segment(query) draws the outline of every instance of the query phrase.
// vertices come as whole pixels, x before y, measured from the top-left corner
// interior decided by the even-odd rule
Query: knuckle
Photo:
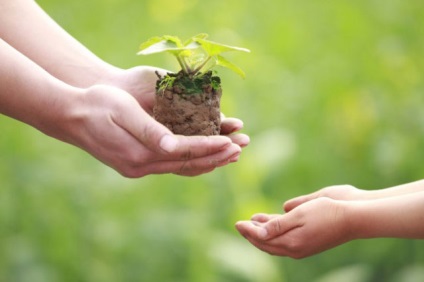
[[[274,229],[274,230],[276,234],[280,234],[282,230],[282,225],[281,221],[277,219],[275,222]]]
[[[328,195],[330,193],[334,186],[328,186],[330,187],[326,187],[320,190],[319,193],[319,197],[323,197]]]
[[[133,168],[141,165],[140,159],[138,155],[134,153],[135,154],[128,154],[128,155],[125,162],[127,167],[132,168]]]
[[[138,136],[137,136],[139,140],[148,140],[152,138],[152,133],[155,132],[155,124],[154,124],[150,122],[145,122],[142,127],[140,131]]]
[[[324,197],[326,196],[318,198],[315,200],[316,204],[320,205],[324,205],[324,206],[328,205],[333,202],[333,199],[328,197]]]
[[[176,174],[183,175],[187,174],[191,169],[191,167],[190,162],[189,162],[186,160],[184,160],[179,168],[176,173]]]
[[[189,149],[185,151],[180,154],[180,159],[184,161],[190,160],[192,157],[192,153],[190,149]]]
[[[128,156],[123,164],[122,164],[116,169],[118,173],[120,173],[123,177],[128,178],[139,178],[147,175],[150,172],[144,166],[144,162],[140,156],[141,155],[133,154]]]
[[[147,150],[145,150],[142,148],[133,148],[129,146],[127,146],[120,156],[120,157],[125,165],[125,167],[134,168],[138,168],[142,167],[151,162],[153,162],[159,159],[156,154]]]

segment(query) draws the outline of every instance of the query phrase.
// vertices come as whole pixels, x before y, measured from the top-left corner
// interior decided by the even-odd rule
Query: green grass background
[[[245,123],[244,132],[251,136],[251,145],[245,149],[239,162],[199,177],[185,178],[171,175],[151,176],[135,180],[126,179],[78,149],[50,138],[27,126],[0,115],[0,282],[97,281],[101,282],[134,281],[278,281],[357,282],[380,281],[424,281],[424,241],[381,239],[355,241],[307,259],[297,260],[270,256],[257,250],[245,241],[233,228],[235,221],[248,218],[255,212],[279,213],[283,202],[289,198],[335,184],[351,184],[364,189],[378,189],[420,179],[424,174],[424,6],[422,0],[307,1],[303,0],[228,1],[172,0],[81,0],[67,1],[39,0],[39,4],[69,32],[104,60],[123,68],[139,65],[152,65],[176,71],[174,59],[167,55],[135,56],[139,44],[154,35],[171,34],[185,38],[205,31],[212,40],[251,49],[251,54],[232,54],[230,58],[247,72],[245,81],[227,70],[221,70],[224,91],[222,108],[225,115],[240,117]]]

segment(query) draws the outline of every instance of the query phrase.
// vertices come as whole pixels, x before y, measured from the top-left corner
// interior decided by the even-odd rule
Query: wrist
[[[124,72],[124,70],[116,67],[107,63],[102,61],[99,61],[95,63],[91,62],[87,64],[82,63],[75,68],[70,69],[66,70],[65,74],[57,76],[58,78],[67,83],[75,87],[84,88],[88,88],[92,86],[101,84],[114,86],[113,84],[117,83]]]
[[[103,65],[93,69],[91,73],[92,77],[85,87],[88,88],[95,85],[107,85],[111,86],[118,87],[121,80],[125,75],[125,70],[114,66],[104,62],[103,63],[102,61]]]
[[[390,236],[391,230],[390,216],[388,217],[386,205],[384,204],[385,200],[379,199],[374,200],[370,199],[369,200],[359,201],[354,201],[346,202],[346,212],[350,235],[352,239],[366,239],[379,237]]]
[[[365,209],[365,205],[363,201],[344,201],[342,204],[344,212],[347,233],[350,240],[361,239],[369,238],[369,234],[365,234],[368,229],[365,225],[367,224],[367,215]]]
[[[57,95],[53,98],[53,102],[48,105],[48,109],[42,112],[34,125],[40,131],[49,136],[68,143],[74,144],[73,139],[73,132],[72,128],[73,120],[75,120],[78,115],[78,107],[81,96],[84,94],[84,89],[73,87],[69,85],[63,84],[59,88],[55,88]]]

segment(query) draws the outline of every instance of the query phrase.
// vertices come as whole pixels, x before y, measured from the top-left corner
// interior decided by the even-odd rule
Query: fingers
[[[77,116],[84,117],[83,124],[87,131],[80,140],[76,137],[69,142],[83,148],[95,157],[116,170],[124,176],[131,178],[140,177],[150,174],[172,173],[180,175],[191,176],[199,175],[213,170],[218,167],[238,161],[241,151],[241,147],[249,143],[249,138],[243,134],[234,134],[230,136],[189,136],[175,135],[167,128],[153,119],[147,112],[142,109],[134,97],[122,90],[114,87],[103,85],[97,85],[86,89],[85,95],[81,96],[82,110]],[[241,128],[238,124],[232,128]]]
[[[262,213],[258,213],[260,214],[256,214],[251,217],[251,220],[254,221],[262,223],[268,222],[270,220],[280,215],[276,214],[271,214],[273,215]]]
[[[237,144],[241,147],[245,147],[250,143],[250,139],[247,135],[243,134],[231,134],[238,131],[242,129],[243,127],[243,122],[240,120],[236,118],[225,118],[225,117],[221,112],[221,135],[225,135],[229,137],[232,141],[233,143]]]
[[[125,130],[136,138],[141,143],[149,149],[157,153],[165,154],[174,151],[178,144],[170,130],[161,124],[157,122],[148,114],[142,109],[136,100],[125,92],[119,89],[111,89],[114,91],[117,98],[115,102],[115,109],[112,113],[111,117],[114,123]],[[101,85],[96,88],[102,87]],[[107,91],[108,89],[103,90]]]
[[[254,214],[251,218],[251,220],[242,221],[238,221],[236,224],[236,228],[243,236],[248,237],[246,236],[252,237],[253,233],[254,237],[256,238],[264,236],[264,234],[260,235],[260,233],[267,233],[266,229],[264,227],[264,223],[265,223],[278,216],[279,215],[272,215],[264,213],[257,213],[259,214]]]
[[[247,146],[250,142],[250,139],[248,135],[237,133],[239,134],[232,134],[227,136],[229,137],[234,144],[238,144],[239,146],[243,148]]]
[[[227,137],[223,136],[191,136],[173,135],[165,138],[166,141],[171,140],[174,142],[171,147],[170,145],[165,143],[161,144],[163,148],[167,147],[166,152],[175,159],[182,160],[187,160],[212,155],[221,151],[233,145],[231,139]],[[238,150],[241,147],[237,146]]]
[[[270,221],[263,223],[255,221],[240,221],[236,223],[236,228],[240,233],[243,236],[253,245],[257,248],[271,255],[286,256],[298,259],[304,257],[306,253],[299,243],[302,240],[298,240],[298,234],[295,234],[298,227],[302,227],[295,225],[290,225],[284,216],[274,215],[259,214],[254,216],[255,219],[265,220],[270,219]],[[274,235],[272,235],[272,229],[276,231]],[[280,228],[285,225],[287,229]],[[292,228],[288,227],[292,226]]]
[[[258,214],[254,216],[255,220],[253,221],[240,221],[236,223],[236,227],[243,236],[252,238],[255,240],[265,241],[280,236],[294,228],[299,225],[292,219],[290,214],[278,215],[274,215]],[[260,221],[255,221],[257,219]]]
[[[305,195],[294,198],[284,203],[284,210],[287,212],[302,204],[321,197],[326,197],[337,200],[348,200],[346,201],[359,200],[364,199],[364,191],[355,187],[351,185],[336,185],[332,186],[325,187],[321,189],[310,194]]]
[[[237,144],[232,144],[224,149],[214,154],[205,156],[198,158],[179,160],[181,159],[170,160],[166,160],[154,162],[144,165],[139,168],[139,174],[150,174],[173,173],[178,175],[187,176],[194,176],[209,172],[219,167],[229,164],[229,163],[238,161],[241,152],[241,148]]]
[[[301,197],[298,197],[291,199],[287,201],[283,204],[283,208],[285,212],[288,212],[292,210],[303,203],[307,201],[307,197],[303,196],[299,196]]]
[[[230,137],[224,136],[189,136],[175,135],[167,128],[158,122],[141,108],[138,103],[131,95],[120,94],[121,102],[114,114],[113,121],[131,134],[150,150],[160,154],[170,156],[175,159],[179,159],[186,160],[214,154],[224,149],[234,143],[241,147],[247,145],[250,141],[249,136],[242,134],[236,134]],[[240,120],[231,118],[223,118],[223,132],[228,133],[236,131],[242,128],[243,124]]]
[[[221,116],[221,134],[223,135],[227,135],[233,133],[242,129],[243,127],[243,123],[240,119],[234,118],[225,118],[223,114]]]
[[[272,239],[268,241],[267,240],[259,239],[264,237],[266,232],[262,225],[260,227],[260,223],[256,223],[251,221],[240,221],[236,223],[236,228],[240,233],[244,237],[254,246],[259,249],[267,253],[274,255],[286,256],[287,255],[284,251],[286,250],[280,246]],[[259,215],[264,217],[264,214]],[[274,239],[278,241],[278,238]]]
[[[232,139],[225,136],[187,136],[175,135],[168,129],[164,126],[156,121],[141,108],[134,99],[134,103],[127,103],[124,109],[117,112],[113,117],[115,123],[130,133],[146,147],[150,150],[159,154],[177,159],[181,159],[186,160],[214,154],[224,149],[232,144]],[[240,143],[246,143],[245,138],[240,137],[236,140],[241,140]]]
[[[288,212],[292,210],[298,206],[302,204],[317,198],[321,196],[319,192],[319,191],[315,192],[310,194],[301,196],[291,199],[287,201],[283,204],[283,208],[285,212]]]
[[[177,165],[177,170],[172,172],[175,174],[185,176],[194,176],[208,172],[214,169],[228,164],[233,162],[237,162],[241,153],[241,148],[235,144],[231,144],[228,148],[213,155],[205,157],[195,159],[186,162],[182,165]]]
[[[302,252],[296,249],[292,249],[290,246],[289,240],[287,240],[283,238],[278,238],[268,241],[261,241],[250,237],[246,237],[247,240],[258,249],[271,255],[278,256],[286,256],[291,257],[297,259],[304,257],[304,255],[302,255]]]
[[[246,238],[252,238],[256,240],[264,240],[264,239],[268,234],[266,229],[253,221],[238,221],[235,226],[238,231],[242,235]]]
[[[194,176],[209,172],[216,168],[238,160],[241,150],[241,146],[245,146],[250,142],[247,136],[239,134],[235,135],[230,138],[226,136],[189,136],[175,135],[162,125],[154,120],[148,115],[144,111],[140,110],[139,119],[130,119],[127,117],[119,116],[116,122],[119,126],[125,129],[129,132],[144,146],[151,151],[150,157],[151,161],[142,163],[142,166],[131,168],[131,172],[127,172],[125,176],[132,177],[139,177],[150,174],[172,173],[187,176]]]
[[[294,228],[299,226],[297,221],[292,217],[292,213],[286,213],[288,214],[281,215],[273,218],[267,222],[264,226],[267,232],[267,235],[262,239],[268,240],[275,237],[279,236],[289,231]]]

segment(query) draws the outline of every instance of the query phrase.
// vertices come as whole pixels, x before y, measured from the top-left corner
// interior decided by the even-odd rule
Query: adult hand
[[[74,105],[70,107],[70,113],[64,128],[67,133],[53,134],[57,138],[62,139],[85,150],[104,163],[112,167],[126,177],[141,177],[149,174],[172,173],[188,176],[193,176],[209,172],[218,167],[238,160],[241,150],[239,145],[232,143],[230,138],[223,136],[206,137],[202,136],[187,137],[172,134],[168,129],[156,121],[140,107],[139,103],[133,97],[123,90],[111,86],[99,85],[85,89],[83,94],[78,96]]]
[[[140,66],[124,70],[115,70],[113,74],[108,76],[109,80],[108,84],[115,86],[124,90],[134,96],[141,106],[148,114],[152,116],[155,96],[155,86],[158,78],[156,72],[162,76],[166,75],[167,71],[163,69],[147,66]],[[229,137],[233,142],[241,147],[245,147],[249,144],[250,140],[247,135],[238,133],[233,134],[243,128],[243,122],[236,118],[228,118],[223,115],[221,117],[221,134]]]
[[[351,240],[349,228],[342,206],[342,202],[325,197],[321,197],[302,204],[285,214],[281,215],[258,214],[253,216],[251,221],[240,221],[236,223],[236,228],[248,241],[261,250],[273,255],[286,256],[298,259],[313,255]]]

